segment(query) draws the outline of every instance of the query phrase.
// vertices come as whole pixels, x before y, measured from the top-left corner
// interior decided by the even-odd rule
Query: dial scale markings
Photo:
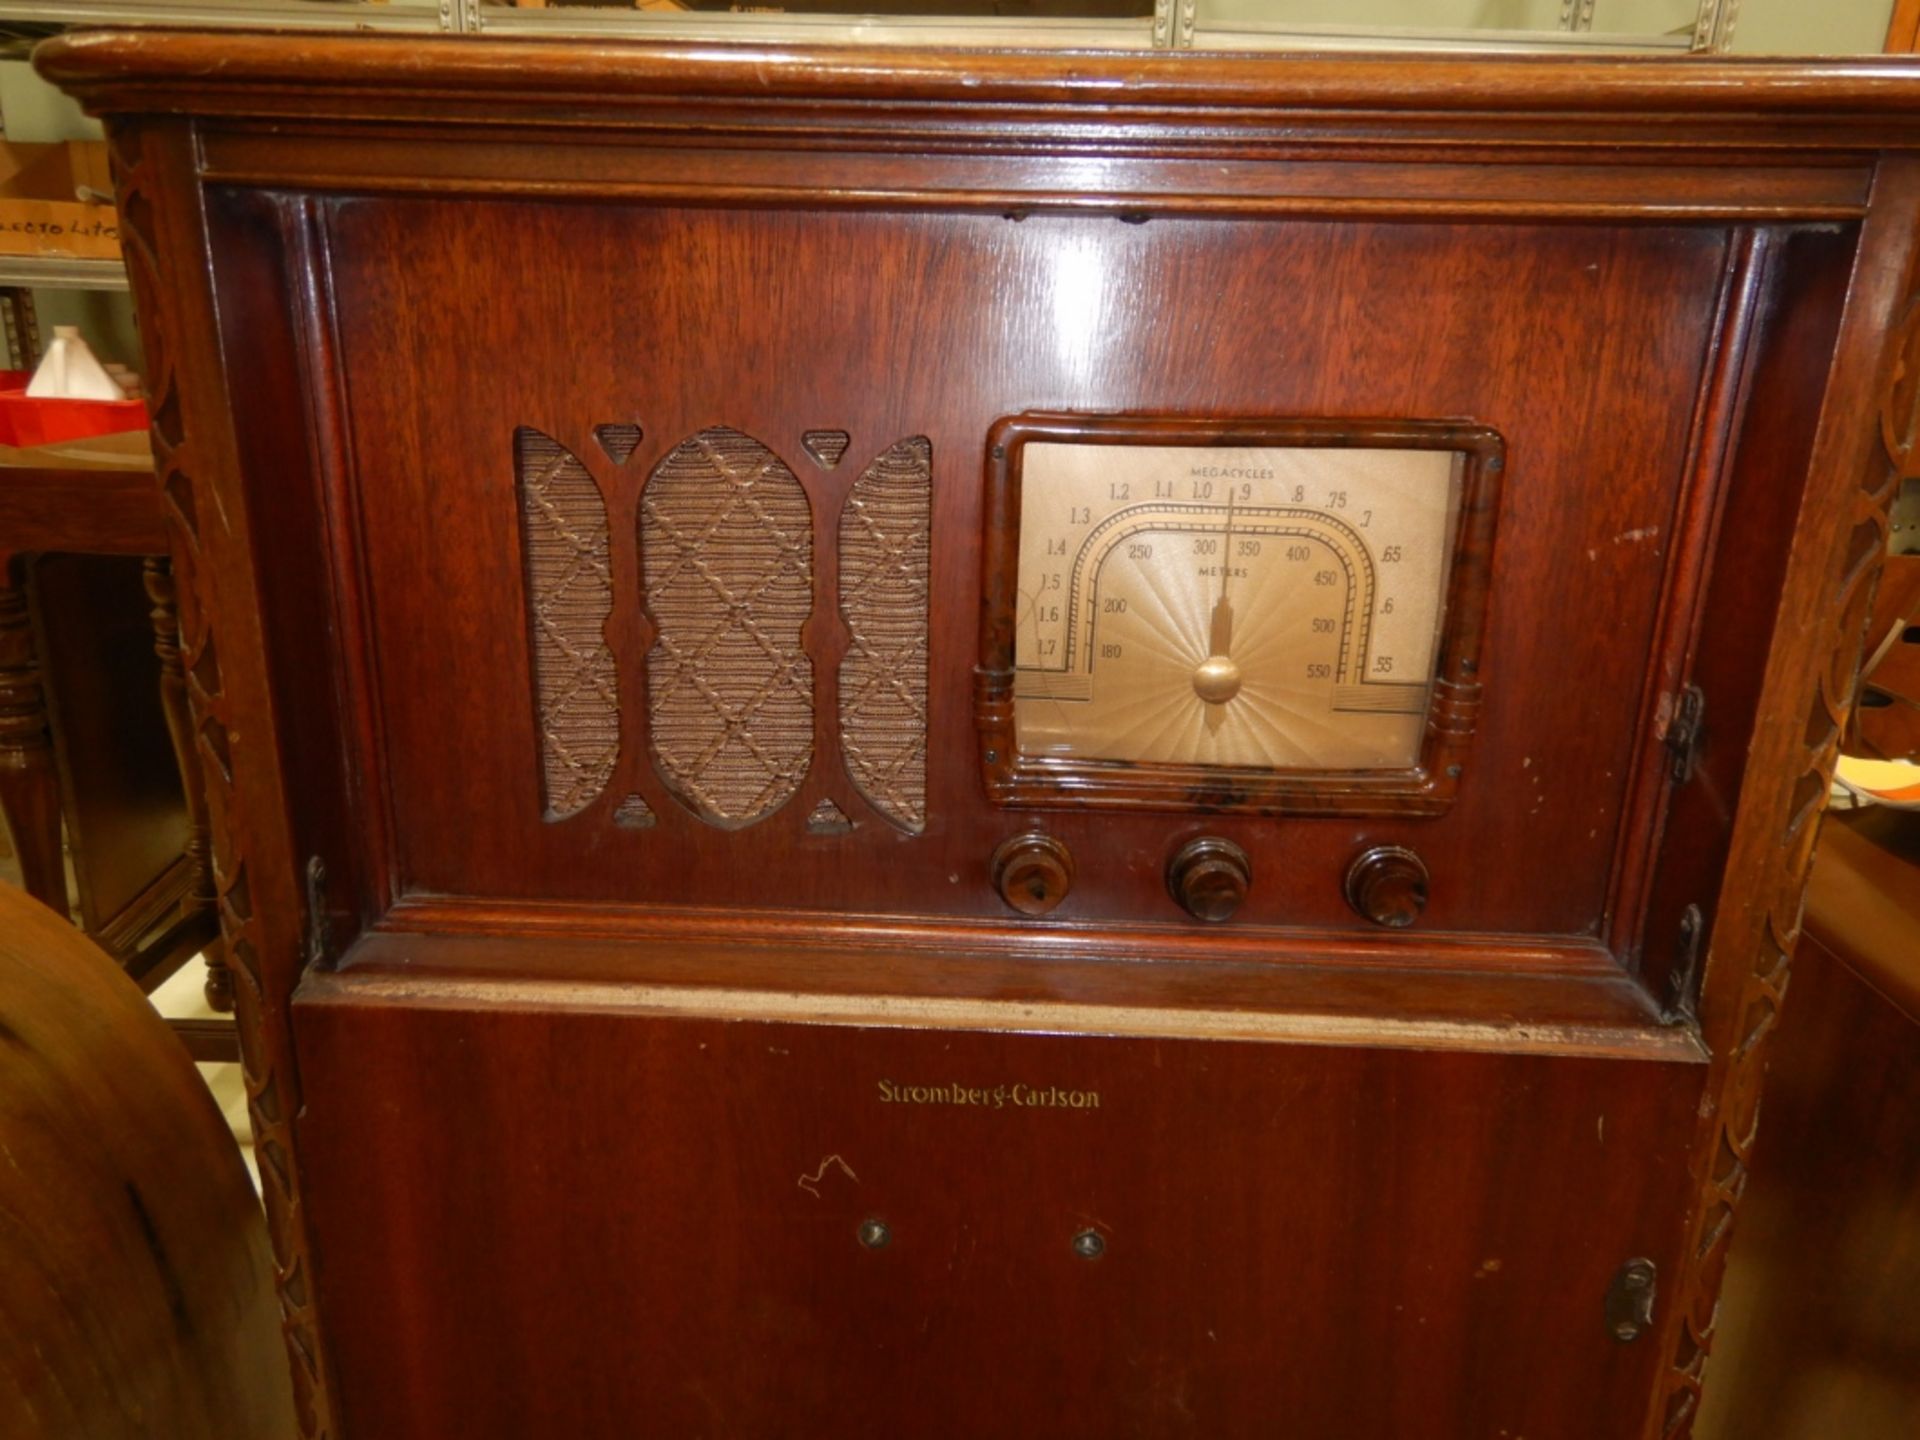
[[[1339,769],[1406,767],[1417,756],[1432,673],[1460,482],[1461,456],[1445,450],[1286,446],[1248,448],[1034,443],[1023,454],[1014,716],[1022,752],[1126,761]]]

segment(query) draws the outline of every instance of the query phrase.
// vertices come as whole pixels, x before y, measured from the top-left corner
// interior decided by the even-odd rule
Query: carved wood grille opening
[[[832,469],[839,464],[850,444],[850,437],[847,432],[839,430],[810,430],[803,433],[802,444],[808,455],[824,469]]]
[[[924,437],[899,441],[873,461],[851,488],[839,522],[841,606],[850,639],[840,678],[840,740],[848,773],[867,800],[901,827],[918,833],[926,820],[926,778],[931,487],[931,447]]]
[[[810,514],[805,493],[788,467],[764,445],[731,428],[714,426],[684,441],[659,464],[646,484],[641,507],[641,560],[646,603],[659,630],[647,674],[652,749],[664,784],[701,818],[721,828],[740,828],[767,816],[791,796],[807,774],[812,757],[813,674],[799,634],[812,608],[813,571]]]
[[[545,434],[523,426],[515,431],[515,453],[533,645],[533,667],[547,819],[558,820],[579,812],[601,795],[612,774],[619,745],[619,713],[613,656],[603,634],[612,606],[608,514],[597,485],[579,460]]]

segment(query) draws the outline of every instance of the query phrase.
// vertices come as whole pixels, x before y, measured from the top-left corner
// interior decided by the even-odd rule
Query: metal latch
[[[1703,733],[1704,694],[1698,685],[1689,684],[1681,691],[1664,741],[1670,753],[1670,775],[1675,783],[1684,784],[1690,780],[1695,772]]]
[[[327,909],[326,868],[320,857],[316,855],[309,858],[305,872],[305,884],[307,908],[307,930],[305,948],[305,964],[311,968],[324,968],[330,963],[332,944],[330,917]]]
[[[1668,1025],[1697,1024],[1700,957],[1705,926],[1702,912],[1698,904],[1688,904],[1679,919],[1675,950],[1668,974],[1668,996],[1663,1018]]]
[[[1615,1276],[1605,1299],[1605,1314],[1608,1331],[1615,1340],[1626,1344],[1636,1340],[1652,1325],[1657,1273],[1653,1260],[1641,1257],[1626,1261]]]

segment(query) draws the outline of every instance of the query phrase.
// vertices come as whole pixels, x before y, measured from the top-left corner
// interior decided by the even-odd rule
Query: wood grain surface
[[[334,339],[351,426],[344,481],[362,540],[365,629],[342,648],[368,657],[374,691],[365,697],[374,750],[354,765],[389,815],[395,895],[730,905],[751,870],[757,903],[831,912],[1004,916],[985,872],[1010,816],[983,793],[973,713],[985,432],[1035,398],[1097,412],[1271,414],[1466,417],[1500,431],[1510,447],[1472,753],[1474,777],[1444,816],[1294,823],[1217,814],[1048,815],[1048,825],[1079,859],[1075,889],[1048,924],[1185,923],[1159,878],[1169,855],[1203,826],[1238,843],[1285,886],[1255,884],[1234,925],[1358,926],[1340,887],[1347,863],[1370,843],[1419,848],[1434,874],[1423,930],[1598,934],[1629,774],[1658,741],[1643,720],[1646,671],[1698,387],[1711,352],[1728,236],[1712,230],[1452,227],[872,216],[380,200],[323,207]],[[829,754],[776,816],[740,831],[706,825],[657,779],[643,742],[649,619],[639,604],[635,518],[641,482],[683,438],[719,421],[784,451],[823,515],[851,477],[802,463],[799,432],[823,424],[847,430],[863,458],[910,434],[932,442],[935,546],[930,651],[928,824],[906,837],[874,813]],[[608,491],[615,607],[608,626],[628,741],[598,802],[556,824],[543,821],[526,620],[508,431],[474,416],[531,424],[587,458]],[[553,347],[567,362],[489,366],[448,387],[395,386],[388,366],[423,374],[442,355],[532,356]],[[591,428],[614,420],[641,424],[646,438],[617,471],[592,458]],[[804,819],[822,796],[862,822],[847,836],[810,835]],[[611,810],[637,792],[659,819],[646,831],[613,827]],[[831,357],[847,357],[888,383],[849,388]],[[517,274],[515,305],[478,303]],[[460,746],[437,744],[450,715],[460,716]],[[480,269],[450,275],[447,255]]]
[[[621,1434],[636,1424],[677,1435],[1216,1436],[1267,1434],[1278,1415],[1291,1436],[1622,1434],[1661,1357],[1608,1334],[1601,1300],[1617,1266],[1634,1254],[1672,1265],[1670,1213],[1684,1191],[1684,1136],[1699,1077],[1693,1065],[1114,1037],[1102,1038],[641,1017],[614,1005],[362,1001],[346,983],[316,987],[297,1015],[309,1109],[302,1125],[325,1313],[367,1317],[333,1338],[344,1427],[353,1436]],[[884,1249],[863,1249],[856,1231],[873,1218],[892,1232]],[[1106,1242],[1096,1261],[1071,1249],[1087,1229]],[[529,1094],[592,1097],[559,1113]]]

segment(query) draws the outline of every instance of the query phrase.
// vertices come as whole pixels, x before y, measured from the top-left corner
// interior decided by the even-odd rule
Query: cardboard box
[[[92,259],[120,259],[117,212],[111,204],[82,199],[81,195],[112,195],[105,143],[82,141],[36,144],[0,140],[0,254]]]

